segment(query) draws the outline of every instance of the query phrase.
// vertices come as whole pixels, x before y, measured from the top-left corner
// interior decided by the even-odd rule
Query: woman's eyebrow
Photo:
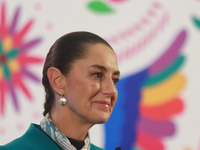
[[[101,70],[107,71],[106,67],[96,64],[92,65],[88,68],[93,67],[97,68]],[[116,71],[112,74],[115,75],[120,75],[120,71]]]
[[[120,75],[120,71],[115,71],[113,75]]]
[[[96,64],[92,65],[88,68],[93,67],[97,68],[101,70],[107,71],[106,67]]]

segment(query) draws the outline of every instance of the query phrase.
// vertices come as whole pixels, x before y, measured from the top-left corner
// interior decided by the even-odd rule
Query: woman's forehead
[[[81,59],[76,61],[74,64],[76,66],[84,67],[84,66],[88,68],[89,67],[94,66],[92,67],[98,66],[102,66],[107,69],[111,68],[112,69],[118,70],[118,65],[116,56],[113,50],[108,46],[104,44],[93,44],[95,45],[90,45],[87,50],[88,50],[86,57],[85,57]]]

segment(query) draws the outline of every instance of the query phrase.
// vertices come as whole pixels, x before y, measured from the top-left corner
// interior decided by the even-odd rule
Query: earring
[[[62,97],[59,99],[59,103],[64,106],[66,104],[67,100],[65,99],[63,94],[59,95]]]

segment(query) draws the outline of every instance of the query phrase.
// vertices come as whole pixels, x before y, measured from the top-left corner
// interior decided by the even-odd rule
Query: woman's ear
[[[54,67],[50,67],[47,72],[47,75],[52,88],[53,88],[53,90],[59,94],[64,94],[65,96],[65,86],[66,88],[65,83],[65,79],[63,75],[60,71],[60,70]]]

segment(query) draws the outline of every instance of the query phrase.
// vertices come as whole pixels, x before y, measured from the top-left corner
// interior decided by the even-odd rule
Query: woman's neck
[[[60,109],[55,109],[50,113],[51,119],[52,121],[59,130],[68,137],[77,140],[84,140],[89,130],[92,126],[92,124],[87,123],[80,118],[74,114],[70,112],[61,113]]]

